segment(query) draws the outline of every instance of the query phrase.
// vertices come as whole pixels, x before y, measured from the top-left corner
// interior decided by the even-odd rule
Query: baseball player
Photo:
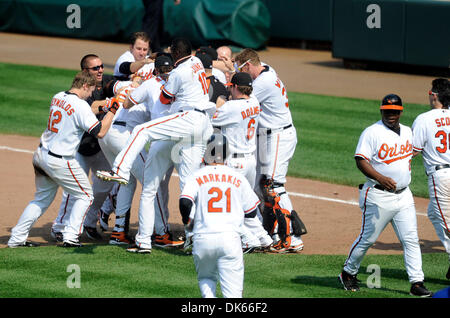
[[[98,141],[108,161],[112,164],[115,158],[125,145],[132,130],[138,124],[140,124],[150,119],[150,115],[147,111],[144,105],[139,105],[130,110],[120,107],[115,117],[111,128],[105,138]],[[110,238],[109,244],[129,244],[133,241],[128,237],[129,221],[131,206],[137,183],[136,179],[142,181],[146,153],[144,149],[140,154],[138,158],[133,164],[133,173],[130,177],[129,187],[120,187],[117,192],[117,200],[115,225]],[[136,76],[134,81],[118,81],[114,87],[114,93],[119,104],[121,107],[128,96],[139,84],[139,80]]]
[[[212,120],[213,127],[220,127],[223,134],[227,139],[230,152],[227,161],[227,165],[245,176],[253,190],[255,185],[256,173],[256,129],[261,108],[257,99],[252,96],[252,78],[248,73],[242,72],[234,75],[228,85],[231,89],[232,100],[226,102],[218,108]],[[267,249],[273,242],[273,240],[264,228],[259,218],[251,218],[245,219],[244,226],[243,244],[246,253],[256,248]]]
[[[96,228],[98,214],[101,206],[107,197],[112,188],[110,184],[106,184],[95,178],[95,171],[102,169],[107,169],[111,166],[107,161],[98,143],[98,139],[87,133],[85,133],[82,138],[76,154],[77,160],[83,168],[88,176],[90,171],[92,171],[92,185],[94,196],[94,201],[84,221],[84,230],[86,234],[90,239],[101,240],[102,236],[98,232]],[[116,80],[110,75],[103,74],[104,70],[103,63],[99,56],[92,54],[87,54],[80,60],[80,69],[95,76],[97,82],[93,94],[85,100],[90,105],[92,109],[97,109],[106,103],[106,98],[113,96],[112,88]],[[72,207],[75,200],[67,193],[63,192],[60,208],[51,228],[51,236],[58,242],[62,242],[62,231],[69,219]],[[101,119],[103,115],[98,115],[97,118]]]
[[[400,123],[400,118],[403,112],[403,105],[400,97],[394,94],[389,94],[383,98],[380,106],[381,120],[371,125],[362,132],[355,153],[356,166],[367,177],[367,181],[360,187],[359,205],[362,211],[362,226],[360,234],[353,244],[344,265],[343,270],[339,276],[339,280],[346,290],[359,291],[358,281],[356,277],[362,260],[367,251],[375,242],[388,223],[391,223],[398,238],[403,246],[406,269],[411,285],[410,293],[415,296],[428,297],[433,294],[423,285],[424,275],[422,268],[422,259],[417,230],[416,212],[412,193],[408,187],[411,180],[411,161],[413,152],[412,143],[412,132],[410,128]]]
[[[127,184],[130,173],[130,169],[139,152],[143,149],[146,143],[161,140],[168,140],[179,142],[172,149],[170,156],[175,163],[180,177],[180,189],[184,186],[185,178],[199,168],[204,154],[206,141],[212,133],[211,121],[205,109],[216,106],[209,102],[208,93],[205,80],[206,76],[201,61],[197,58],[191,55],[192,47],[188,39],[176,38],[172,43],[170,51],[175,62],[175,66],[161,92],[160,99],[163,104],[171,104],[171,115],[165,116],[135,127],[126,146],[115,159],[112,171],[98,171],[97,176],[102,179]],[[166,158],[167,152],[160,154],[156,151],[148,154],[144,176],[144,184],[141,196],[139,214],[139,229],[135,239],[136,244],[126,250],[130,252],[147,253],[151,252],[151,238],[154,228],[154,200],[161,180],[171,164]]]
[[[435,228],[437,234],[450,258],[450,151],[449,147],[450,139],[450,113],[449,109],[450,99],[450,89],[449,80],[442,78],[432,80],[432,86],[429,92],[429,101],[432,109],[418,116],[412,125],[413,135],[413,156],[422,153],[425,170],[428,177],[428,185],[430,201],[428,207],[428,217]],[[450,265],[446,275],[446,279],[450,279]]]
[[[261,105],[261,110],[257,130],[257,143],[258,147],[257,160],[257,191],[262,199],[266,192],[271,192],[272,190],[280,196],[279,206],[293,215],[289,216],[298,219],[298,213],[292,213],[293,207],[285,188],[286,178],[289,162],[293,155],[297,144],[297,137],[296,130],[293,124],[289,106],[286,88],[273,69],[268,65],[262,64],[256,51],[249,49],[244,49],[234,59],[238,63],[237,72],[248,72],[253,80],[253,93]],[[272,252],[297,252],[303,250],[304,246],[299,230],[294,232],[295,227],[287,225],[286,230],[290,228],[290,233],[282,233],[283,241],[277,233],[271,230],[274,234],[274,240],[279,241],[272,248]],[[266,210],[263,214],[264,218],[272,214],[270,203],[266,200]],[[273,228],[272,224],[268,224],[265,229]],[[285,220],[290,223],[289,217]]]
[[[204,161],[207,165],[195,172],[186,182],[180,196],[180,210],[183,222],[188,227],[193,227],[193,256],[200,290],[203,298],[216,298],[216,285],[219,280],[222,293],[225,298],[241,298],[243,292],[244,268],[243,253],[241,247],[240,231],[243,224],[244,218],[254,218],[256,214],[256,209],[260,201],[245,177],[233,169],[225,165],[227,139],[223,135],[215,134],[209,139]],[[195,206],[194,211],[191,216],[192,207]]]
[[[117,60],[115,65],[113,74],[116,79],[123,81],[129,80],[131,75],[141,71],[141,76],[143,77],[148,76],[151,72],[151,66],[145,66],[148,64],[152,64],[153,60],[148,57],[150,44],[150,40],[146,32],[134,32],[131,38],[130,49],[122,54]]]
[[[82,231],[83,222],[86,214],[93,201],[93,191],[87,175],[76,159],[75,155],[83,134],[87,132],[98,138],[104,137],[110,126],[114,115],[118,108],[118,103],[114,103],[102,121],[98,120],[85,100],[92,94],[96,84],[96,78],[86,72],[79,72],[75,77],[70,90],[57,93],[52,99],[50,106],[50,113],[46,129],[40,139],[40,144],[33,157],[33,164],[35,171],[35,177],[36,191],[34,200],[26,207],[17,224],[11,231],[11,236],[8,242],[8,247],[33,246],[27,239],[30,230],[35,222],[48,208],[53,201],[59,186],[70,195],[76,199],[71,210],[69,222],[63,230],[63,247],[80,247],[79,236]]]
[[[169,115],[169,108],[160,102],[161,87],[165,84],[170,72],[173,68],[173,62],[172,57],[162,54],[155,59],[155,75],[131,92],[124,104],[124,108],[137,107],[133,105],[144,105],[150,114],[152,120]],[[170,158],[170,153],[173,145],[172,141],[162,141],[154,141],[150,146],[149,153],[156,151],[153,149],[158,149],[158,154],[164,152],[163,147],[168,155],[168,159],[169,167],[161,182],[154,201],[155,217],[155,226],[154,230],[155,234],[154,245],[161,247],[172,247],[182,245],[183,241],[174,240],[170,228],[168,221],[169,215],[168,205],[169,195],[169,182],[174,166]]]

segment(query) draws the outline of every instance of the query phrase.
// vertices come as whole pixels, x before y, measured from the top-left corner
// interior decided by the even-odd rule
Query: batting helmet
[[[226,137],[222,134],[218,133],[214,133],[207,142],[207,147],[204,156],[204,163],[209,164],[215,163],[224,164],[228,153],[227,148],[228,143]]]
[[[382,100],[380,108],[382,110],[388,109],[397,110],[403,110],[402,101],[400,97],[398,95],[394,94],[387,94]]]

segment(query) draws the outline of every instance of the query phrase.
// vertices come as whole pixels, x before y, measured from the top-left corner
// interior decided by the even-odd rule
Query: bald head
[[[232,51],[230,47],[226,46],[222,46],[216,49],[218,56],[219,61],[221,58],[226,57],[227,59],[231,59],[232,57]]]

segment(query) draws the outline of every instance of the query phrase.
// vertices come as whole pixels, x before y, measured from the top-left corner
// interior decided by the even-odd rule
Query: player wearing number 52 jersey
[[[286,178],[289,162],[295,152],[297,141],[297,133],[292,121],[286,89],[273,68],[266,64],[262,64],[256,51],[246,48],[234,58],[238,64],[238,72],[246,72],[250,74],[253,80],[253,94],[257,99],[261,106],[257,132],[257,164],[256,190],[262,199],[265,194],[265,189],[269,188],[280,196],[279,206],[290,213],[294,210],[285,188]],[[279,252],[285,252],[286,248],[297,251],[303,249],[303,243],[299,235],[292,233],[286,233],[287,241],[283,242],[284,247],[277,243]],[[274,236],[277,241],[277,236],[275,232]],[[267,212],[262,215],[271,214]],[[294,228],[288,225],[288,228]]]
[[[40,139],[40,144],[33,157],[33,164],[35,171],[35,177],[36,191],[34,200],[29,203],[20,218],[17,225],[12,229],[10,238],[8,242],[8,247],[33,246],[30,242],[26,241],[31,228],[36,221],[48,208],[53,201],[59,186],[75,199],[70,215],[69,223],[65,227],[62,233],[65,247],[81,247],[78,238],[82,231],[83,222],[87,212],[93,201],[93,195],[92,188],[87,175],[75,157],[78,148],[83,134],[87,132],[98,138],[104,137],[109,128],[119,105],[115,104],[101,122],[96,118],[89,105],[85,100],[92,94],[96,84],[96,78],[87,72],[80,72],[75,77],[70,90],[56,94],[53,98],[50,105],[50,114],[47,127]]]
[[[214,134],[209,141],[204,159],[206,166],[198,170],[188,178],[180,196],[180,207],[183,223],[189,227],[193,227],[193,248],[192,252],[197,273],[198,282],[202,297],[207,298],[215,297],[217,281],[219,279],[222,293],[225,298],[242,298],[244,275],[244,268],[243,253],[241,247],[240,233],[244,218],[254,218],[259,200],[244,176],[224,164],[227,152],[226,147],[226,138],[219,134]],[[191,210],[195,203],[194,213]]]
[[[413,143],[414,155],[422,153],[424,165],[428,179],[428,185],[430,201],[428,207],[428,217],[435,229],[438,236],[445,248],[450,260],[450,112],[449,108],[450,100],[450,85],[447,79],[440,78],[432,81],[432,87],[429,93],[429,100],[432,109],[418,116],[414,122],[412,127],[413,131]],[[450,265],[445,278],[450,279]]]

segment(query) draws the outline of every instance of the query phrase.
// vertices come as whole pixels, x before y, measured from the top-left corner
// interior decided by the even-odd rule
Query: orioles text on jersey
[[[412,155],[413,148],[411,143],[410,143],[408,139],[405,144],[400,146],[400,149],[396,149],[398,148],[398,144],[395,144],[395,147],[390,147],[385,143],[382,144],[378,152],[378,156],[381,160],[382,159],[384,163],[389,164],[395,161],[400,160]],[[383,159],[389,158],[386,160]]]

